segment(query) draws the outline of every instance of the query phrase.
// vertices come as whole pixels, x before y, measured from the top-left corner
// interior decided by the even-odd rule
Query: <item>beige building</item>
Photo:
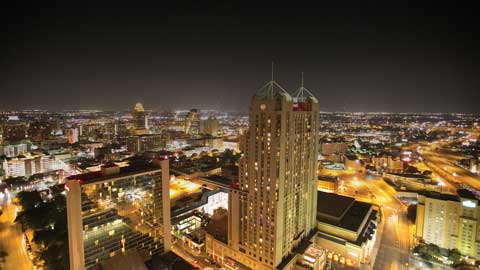
[[[138,163],[119,166],[114,164],[103,166],[101,170],[93,172],[71,176],[67,178],[65,188],[67,192],[67,212],[70,266],[71,270],[95,269],[106,260],[117,256],[121,257],[127,252],[135,252],[145,261],[155,255],[170,251],[171,241],[170,207],[169,186],[169,169],[168,160],[157,161],[153,164],[147,163]]]
[[[317,178],[316,172],[318,151],[318,100],[302,85],[292,96],[272,80],[259,90],[252,99],[249,119],[250,125],[243,138],[242,149],[244,156],[240,161],[239,172],[239,185],[230,192],[228,227],[228,239],[227,244],[218,241],[214,243],[225,246],[225,254],[252,269],[260,270],[277,269],[294,269],[300,243],[309,240],[316,224]],[[209,239],[207,234],[207,251],[209,247]]]
[[[458,249],[464,256],[468,256],[474,258],[480,258],[480,228],[479,224],[480,208],[478,205],[478,199],[468,190],[461,189],[457,191],[458,195],[441,194],[432,192],[427,194],[418,196],[418,200],[416,224],[416,237],[426,242],[435,244],[442,248],[449,249]]]
[[[372,164],[378,172],[386,172],[399,173],[403,172],[404,166],[403,161],[399,158],[393,158],[390,156],[381,156],[377,157],[372,157]]]
[[[199,133],[200,119],[200,114],[199,110],[195,109],[191,109],[187,114],[185,117],[183,127],[183,131],[188,135],[194,135]]]
[[[218,134],[218,128],[219,124],[218,121],[215,116],[211,115],[208,119],[202,120],[200,122],[200,128],[199,133],[202,134],[207,134],[213,136],[217,136]]]
[[[133,126],[134,128],[133,133],[134,135],[138,135],[147,134],[148,132],[148,122],[146,114],[143,105],[140,103],[136,103],[136,104],[132,113]]]

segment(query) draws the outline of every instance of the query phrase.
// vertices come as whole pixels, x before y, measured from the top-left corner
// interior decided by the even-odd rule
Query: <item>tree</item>
[[[58,244],[53,244],[48,246],[40,252],[38,253],[38,257],[45,262],[45,268],[43,269],[50,270],[69,270],[69,265],[68,248],[65,242]]]
[[[5,260],[8,255],[8,253],[6,251],[0,250],[0,262],[6,261]]]
[[[24,226],[33,230],[34,234],[33,242],[44,246],[38,253],[37,259],[44,261],[45,265],[44,269],[49,270],[65,270],[69,269],[67,222],[66,211],[66,198],[62,194],[57,195],[51,200],[47,202],[41,202],[37,204],[31,203],[39,198],[31,194],[25,195],[23,195],[25,201],[30,203],[33,207],[21,211],[17,216],[16,222],[21,222]]]
[[[24,210],[30,209],[41,203],[42,201],[41,197],[39,192],[35,191],[23,191],[19,193],[18,192],[17,197],[18,199],[20,204]]]
[[[461,259],[461,255],[459,251],[456,249],[450,249],[448,252],[448,260],[452,261],[455,265],[456,264],[460,263]]]
[[[408,220],[413,223],[417,222],[416,221],[417,204],[413,204],[408,206],[407,215]]]

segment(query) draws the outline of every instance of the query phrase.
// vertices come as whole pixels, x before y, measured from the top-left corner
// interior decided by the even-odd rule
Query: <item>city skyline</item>
[[[76,7],[42,3],[1,9],[5,42],[0,42],[0,171],[0,270],[386,270],[480,269],[480,51],[480,24],[476,9],[469,7],[413,4],[391,5],[378,1],[362,1],[357,4],[323,3],[319,6],[256,3],[250,6],[216,0],[167,3],[138,7],[116,1],[114,6]]]
[[[300,84],[301,73],[305,72],[305,84],[319,98],[320,110],[325,111],[449,112],[478,113],[479,87],[478,75],[478,23],[473,9],[436,6],[432,7],[398,8],[376,5],[340,7],[324,6],[315,9],[307,6],[294,8],[280,5],[248,8],[231,4],[209,2],[202,5],[185,4],[146,8],[125,7],[88,9],[57,7],[7,8],[5,31],[8,42],[2,44],[3,58],[0,69],[5,75],[0,82],[0,89],[3,94],[0,106],[5,109],[37,108],[54,110],[69,109],[95,109],[114,110],[131,108],[132,99],[154,110],[168,110],[192,108],[244,111],[257,86],[270,77],[270,62],[275,60],[275,79],[287,89],[296,89]]]

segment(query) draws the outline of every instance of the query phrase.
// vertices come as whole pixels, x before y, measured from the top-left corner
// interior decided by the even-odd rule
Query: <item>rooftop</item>
[[[371,204],[357,201],[353,198],[325,192],[318,191],[317,210],[317,220],[352,231],[357,231],[365,218],[368,218],[369,213],[372,206]]]
[[[428,191],[420,190],[422,191],[417,191],[418,193],[427,197],[430,198],[441,200],[459,201],[459,199],[457,195],[452,194],[442,193],[432,191]]]
[[[210,221],[206,227],[205,230],[208,234],[212,235],[215,239],[220,241],[226,244],[228,244],[228,215],[226,210],[223,211],[214,213]]]
[[[103,270],[148,270],[145,264],[143,259],[135,249],[130,249],[125,252],[118,255],[108,259],[100,263],[102,264]]]
[[[79,180],[82,185],[97,182],[124,177],[146,172],[151,172],[161,169],[157,166],[150,162],[135,162],[128,165],[129,166],[118,167],[118,173],[105,173],[103,170],[74,175],[67,177],[67,180]],[[116,165],[109,164],[101,167],[108,169],[116,166]]]
[[[472,199],[477,200],[476,196],[470,191],[466,189],[459,189],[458,191],[457,189],[457,193],[461,198]]]
[[[333,218],[341,218],[345,213],[351,206],[355,201],[355,198],[324,192],[318,191],[317,208],[317,212],[323,215],[327,215]]]
[[[198,269],[190,264],[186,261],[172,252],[168,252],[168,253],[161,255],[154,256],[151,260],[146,263],[147,266],[149,270],[162,270],[166,269],[177,270],[193,270]]]
[[[277,94],[282,95],[280,96],[285,96],[287,100],[291,100],[292,99],[290,95],[287,91],[276,82],[275,82],[272,77],[272,80],[268,82],[258,90],[255,96],[261,99],[271,99]]]

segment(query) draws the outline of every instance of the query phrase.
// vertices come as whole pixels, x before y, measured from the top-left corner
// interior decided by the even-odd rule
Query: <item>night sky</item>
[[[270,77],[271,60],[275,61],[275,80],[291,92],[300,85],[301,72],[305,73],[305,86],[315,93],[323,111],[456,112],[480,112],[480,26],[477,9],[471,7],[429,6],[391,7],[367,0],[353,6],[350,2],[340,2],[338,7],[283,6],[279,4],[239,6],[218,1],[193,1],[175,6],[159,1],[157,7],[133,7],[119,4],[102,7],[47,7],[42,0],[42,5],[2,9],[2,41],[0,47],[0,109],[42,108],[52,110],[75,109],[131,109],[138,100],[146,109],[161,110],[197,108],[247,112],[251,97]],[[292,5],[299,1],[288,1]]]

